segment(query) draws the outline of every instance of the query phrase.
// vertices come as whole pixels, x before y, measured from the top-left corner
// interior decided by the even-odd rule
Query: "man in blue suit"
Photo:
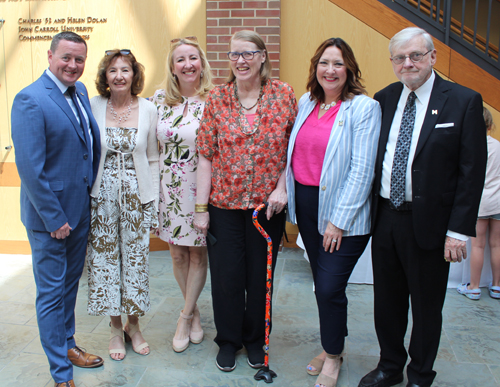
[[[75,332],[75,320],[74,311],[78,287],[84,264],[90,215],[89,193],[97,173],[100,155],[99,128],[91,112],[86,87],[78,81],[84,70],[87,53],[86,43],[80,36],[71,32],[63,32],[54,36],[48,55],[49,67],[40,78],[17,94],[12,106],[12,134],[16,156],[16,163],[21,180],[21,219],[26,228],[32,251],[33,269],[37,288],[36,307],[38,324],[42,345],[49,361],[51,373],[57,387],[73,387],[73,365],[88,368],[103,365],[103,358],[89,354],[77,347],[73,336]]]

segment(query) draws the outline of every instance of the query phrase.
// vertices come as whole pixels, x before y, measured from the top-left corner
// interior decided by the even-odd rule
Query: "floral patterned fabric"
[[[157,136],[160,144],[160,191],[158,236],[163,240],[172,244],[186,246],[206,246],[205,236],[193,227],[194,209],[196,197],[196,171],[199,157],[196,151],[195,142],[205,103],[199,96],[184,98],[182,103],[172,107],[168,106],[164,102],[165,95],[163,90],[157,90],[152,100],[158,110]],[[187,106],[186,115],[183,114]]]
[[[275,188],[278,180],[286,166],[286,154],[289,138],[297,112],[297,105],[293,90],[288,84],[277,80],[269,80],[263,87],[263,94],[252,127],[248,122],[235,94],[233,82],[218,86],[211,91],[207,99],[197,141],[198,152],[212,162],[212,187],[210,197],[210,204],[223,209],[244,209],[255,208],[266,200]]]
[[[156,226],[155,206],[153,201],[143,205],[140,199],[139,190],[133,158],[131,152],[135,149],[137,128],[105,128],[106,134],[107,152],[98,197],[92,198],[90,231],[87,250],[88,284],[89,289],[88,314],[93,315],[104,315],[117,316],[123,314],[141,316],[150,309],[149,286],[149,229]]]

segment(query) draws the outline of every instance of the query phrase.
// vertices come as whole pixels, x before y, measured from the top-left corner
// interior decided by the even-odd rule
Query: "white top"
[[[500,142],[490,136],[487,137],[488,156],[485,183],[481,200],[478,216],[486,216],[500,214]]]
[[[142,204],[148,203],[154,200],[155,208],[158,209],[159,191],[159,157],[158,146],[156,137],[157,111],[155,106],[150,102],[142,98],[138,97],[139,108],[137,142],[132,155],[134,162],[139,187],[140,199]],[[98,195],[103,172],[107,149],[106,140],[106,110],[108,99],[101,96],[96,96],[90,100],[92,112],[100,128],[101,146],[101,155],[98,173],[91,192],[91,197],[97,197]]]

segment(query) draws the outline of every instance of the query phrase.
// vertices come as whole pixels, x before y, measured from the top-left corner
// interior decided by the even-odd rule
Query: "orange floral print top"
[[[286,83],[276,80],[269,80],[263,87],[262,95],[252,127],[250,126],[235,94],[235,86],[233,82],[215,87],[210,93],[206,101],[197,139],[198,152],[212,162],[212,184],[209,203],[221,209],[252,209],[266,201],[274,189],[285,167],[288,142],[297,112],[297,106],[293,89]]]

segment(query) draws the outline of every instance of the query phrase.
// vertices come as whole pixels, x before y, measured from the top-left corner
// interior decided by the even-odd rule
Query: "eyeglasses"
[[[393,63],[397,65],[399,65],[406,61],[406,58],[408,58],[414,63],[421,61],[425,55],[434,50],[430,50],[425,53],[415,52],[413,52],[408,55],[400,55],[393,57],[390,58]]]
[[[127,55],[131,54],[131,50],[129,49],[121,49],[123,50],[119,50],[119,53],[123,55]],[[105,55],[111,55],[117,52],[115,51],[117,50],[106,50],[105,53]]]
[[[171,47],[176,43],[182,40],[187,40],[192,41],[197,43],[198,41],[197,37],[195,36],[187,36],[183,38],[176,38],[171,40],[170,43]]]
[[[227,53],[229,60],[233,61],[237,61],[241,55],[245,60],[251,60],[253,59],[255,54],[262,52],[259,50],[256,51],[246,51],[239,53],[241,52],[229,52]]]

